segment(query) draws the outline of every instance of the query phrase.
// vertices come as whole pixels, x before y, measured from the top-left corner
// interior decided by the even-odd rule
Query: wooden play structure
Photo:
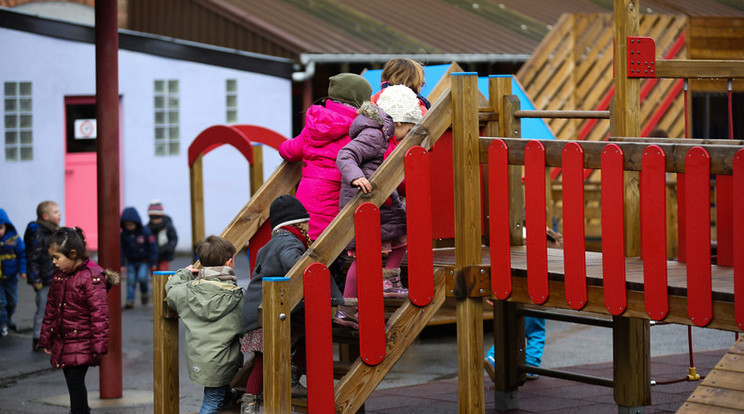
[[[477,74],[460,72],[444,78],[429,97],[435,104],[371,178],[373,192],[353,198],[287,275],[264,281],[264,412],[355,413],[449,297],[456,302],[459,413],[484,412],[483,325],[485,297],[494,299],[493,317],[496,358],[496,406],[500,411],[519,407],[518,389],[528,372],[611,387],[620,413],[641,412],[650,402],[650,322],[654,320],[740,332],[744,326],[744,256],[733,253],[744,251],[744,148],[740,140],[641,139],[641,78],[744,78],[744,61],[657,60],[649,39],[639,37],[638,1],[615,0],[614,41],[614,105],[592,110],[520,110],[508,77],[490,77],[488,100],[477,91]],[[559,310],[570,310],[569,321],[600,324],[612,328],[614,376],[607,379],[524,366],[524,314],[548,315]],[[382,301],[379,207],[405,177],[407,187],[409,300]],[[291,192],[299,182],[301,165],[283,163],[251,198],[222,234],[237,246],[256,246],[273,198]],[[352,238],[357,238],[360,330],[344,336],[332,327],[328,266],[344,249]],[[177,322],[168,317],[161,298],[155,297],[155,413],[178,413]],[[741,339],[724,359],[716,380],[705,380],[680,412],[744,410],[744,346]],[[567,125],[589,119],[610,118],[609,139],[540,141],[521,136],[520,120],[529,117],[564,120]],[[306,310],[308,399],[292,399],[290,393],[290,311],[303,300]],[[586,252],[584,186],[589,169],[599,176],[602,243],[600,252]],[[676,202],[667,197],[667,173],[683,175],[676,208],[681,212],[680,240],[686,261],[667,260],[667,204]],[[546,248],[546,232],[551,170],[560,167],[564,250]],[[718,263],[711,263],[710,175],[718,176],[716,189],[730,212],[730,220],[716,223]],[[450,202],[433,202],[440,189],[452,183]],[[453,216],[452,228],[434,228],[441,215]],[[454,247],[432,247],[432,239],[453,238]],[[339,361],[333,361],[332,341],[341,342]],[[163,295],[164,277],[155,280],[155,294]],[[433,172],[450,171],[448,183]],[[721,252],[729,252],[730,261],[721,261]],[[524,306],[542,305],[540,313]]]

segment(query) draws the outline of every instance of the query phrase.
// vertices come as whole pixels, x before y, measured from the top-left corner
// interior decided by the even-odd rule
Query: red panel
[[[717,265],[724,266],[733,266],[733,258],[734,254],[733,245],[733,226],[732,222],[733,218],[733,177],[728,175],[718,175],[716,178],[716,220],[717,242]]]
[[[585,251],[584,211],[583,162],[583,151],[580,145],[574,142],[565,144],[562,154],[563,182],[563,229],[565,288],[566,298],[570,307],[577,310],[583,308],[587,301]]]
[[[382,286],[382,266],[380,216],[379,208],[371,203],[363,203],[355,210],[355,230],[357,262],[360,336],[360,358],[369,365],[375,365],[382,361],[385,355],[385,325]]]
[[[625,279],[624,197],[623,156],[622,150],[616,144],[609,144],[604,147],[601,156],[601,203],[602,217],[601,221],[603,280],[605,306],[612,315],[619,315],[623,313],[627,306]]]
[[[652,145],[645,149],[642,158],[642,171],[640,178],[641,239],[644,276],[644,295],[646,311],[651,318],[657,320],[663,320],[668,314],[666,239],[665,155],[658,146]]]
[[[543,304],[549,297],[547,256],[546,211],[546,196],[545,153],[543,145],[538,140],[531,140],[525,147],[525,190],[526,238],[528,289],[529,297],[537,304]]]
[[[511,277],[510,252],[509,203],[508,168],[508,148],[502,140],[496,140],[491,142],[488,150],[489,196],[489,230],[491,269],[491,287],[493,292],[498,299],[505,300],[510,296],[512,290]]]
[[[650,37],[632,36],[627,36],[627,49],[628,53],[627,60],[627,76],[630,78],[636,78],[641,77],[652,78],[656,78],[655,69],[655,62],[656,56],[654,40]]]
[[[422,147],[416,146],[408,150],[404,158],[407,193],[406,201],[407,205],[408,255],[408,270],[409,298],[416,306],[426,306],[431,302],[434,293],[433,280],[432,222],[431,205],[431,183],[429,153]]]
[[[333,352],[331,319],[326,316],[331,313],[330,298],[330,273],[327,267],[320,263],[313,263],[303,271],[303,282],[305,301],[305,324],[306,344],[308,408],[314,412],[334,412],[335,408],[334,393],[333,361]]]
[[[437,239],[454,238],[454,192],[453,169],[452,136],[451,130],[446,131],[432,148],[430,152],[430,164],[437,166],[431,170],[431,184],[436,185],[436,189],[432,189],[431,196],[432,194],[431,202],[433,238]]]
[[[257,255],[260,248],[267,244],[271,237],[271,228],[269,220],[266,220],[250,240],[248,246],[250,276],[252,277],[253,271],[255,267]]]
[[[677,173],[677,195],[678,217],[677,216],[678,224],[678,262],[686,262],[686,193],[686,175],[683,173]]]
[[[698,326],[705,326],[711,321],[712,312],[711,261],[710,254],[711,248],[710,233],[710,157],[702,147],[694,147],[688,151],[685,162],[687,195],[695,195],[686,198],[687,264],[688,312],[691,320]]]
[[[734,211],[733,216],[733,243],[734,251],[744,252],[744,149],[737,152],[733,162],[733,207]],[[744,330],[744,254],[738,254],[734,256],[734,275],[735,309],[736,321],[739,328]]]

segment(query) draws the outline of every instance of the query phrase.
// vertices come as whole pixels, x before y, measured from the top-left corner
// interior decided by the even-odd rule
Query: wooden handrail
[[[514,116],[518,118],[545,118],[568,119],[610,119],[610,111],[606,110],[518,110],[514,112]]]
[[[661,59],[656,61],[656,78],[688,78],[697,79],[706,78],[711,79],[720,78],[724,79],[729,78],[740,78],[744,77],[744,60],[715,60],[693,59],[679,59],[669,60]]]

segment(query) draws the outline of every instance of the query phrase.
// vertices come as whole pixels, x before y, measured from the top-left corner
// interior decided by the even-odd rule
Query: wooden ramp
[[[739,413],[744,412],[744,337],[740,337],[682,406],[677,412],[682,414],[695,413]]]

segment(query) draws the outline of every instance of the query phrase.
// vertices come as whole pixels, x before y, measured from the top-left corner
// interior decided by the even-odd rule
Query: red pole
[[[95,2],[96,85],[97,121],[98,140],[97,145],[97,163],[99,262],[104,268],[120,269],[120,226],[119,222],[120,202],[120,176],[118,64],[118,31],[117,2],[113,0],[103,0]],[[110,333],[108,354],[104,356],[100,370],[100,398],[122,398],[122,350],[121,319],[121,286],[115,286],[110,291],[108,296]]]

